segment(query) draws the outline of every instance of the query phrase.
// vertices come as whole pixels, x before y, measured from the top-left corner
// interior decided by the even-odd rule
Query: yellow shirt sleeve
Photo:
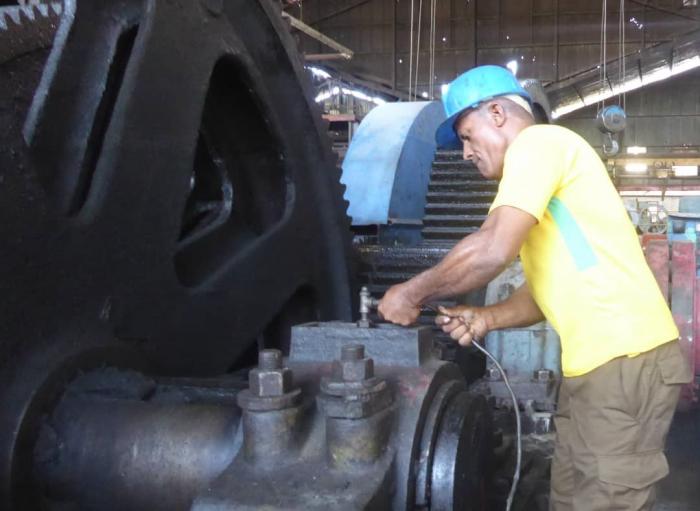
[[[507,150],[504,160],[503,176],[499,184],[497,195],[490,209],[492,211],[501,206],[511,206],[527,212],[533,216],[540,222],[552,197],[560,187],[566,165],[566,148],[558,147],[555,141],[547,140],[536,125],[522,131],[511,144]]]

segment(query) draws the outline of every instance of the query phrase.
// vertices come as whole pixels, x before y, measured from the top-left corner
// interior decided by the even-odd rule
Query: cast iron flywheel
[[[235,368],[257,346],[284,348],[289,324],[318,319],[350,319],[352,307],[349,261],[350,236],[339,177],[291,38],[278,13],[280,7],[269,0],[66,0],[51,50],[25,48],[0,62],[0,137],[0,290],[0,509],[22,509],[31,484],[31,453],[40,423],[67,382],[78,373],[105,366],[147,369],[149,373],[182,376],[214,376]]]

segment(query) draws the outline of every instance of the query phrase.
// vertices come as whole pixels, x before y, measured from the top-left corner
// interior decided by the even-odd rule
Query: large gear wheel
[[[267,0],[136,1],[67,0],[50,54],[39,44],[15,52],[0,63],[5,79],[0,86],[2,145],[0,149],[1,286],[3,299],[0,331],[0,509],[28,509],[25,499],[31,485],[31,450],[41,422],[65,383],[78,372],[104,366],[147,368],[150,373],[183,376],[216,376],[241,365],[257,346],[285,348],[289,325],[305,321],[352,318],[350,236],[338,172],[291,38],[273,3]]]

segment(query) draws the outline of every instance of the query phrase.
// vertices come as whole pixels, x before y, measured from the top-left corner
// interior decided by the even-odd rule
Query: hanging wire
[[[435,99],[435,41],[437,37],[437,0],[434,0],[433,7],[433,67],[430,71],[430,77],[432,80],[430,87],[430,99]]]
[[[412,76],[413,56],[413,41],[414,19],[414,0],[411,0],[410,26],[410,31],[409,41],[410,39],[409,48],[409,66],[408,89],[408,98],[410,102],[411,100]]]
[[[436,18],[437,0],[431,0],[431,29],[430,62],[429,96],[431,100],[434,99],[435,65],[436,36]]]
[[[601,57],[600,72],[600,79],[601,93],[607,86],[607,72],[606,68],[607,56],[607,0],[602,0],[601,32],[601,49],[600,53]],[[605,107],[605,99],[601,98],[598,103],[598,111]]]
[[[623,38],[622,34],[623,28],[623,9],[622,5],[624,0],[620,0],[618,23],[618,78],[617,82],[618,90],[618,103],[621,107],[622,95],[622,86],[624,77],[623,72],[622,61],[624,53],[623,48]]]
[[[428,61],[428,74],[429,72],[428,81],[428,95],[430,95],[431,81],[431,75],[432,61],[433,39],[433,31],[432,18],[433,4],[434,0],[430,0],[430,4],[429,9],[430,9],[429,20],[429,38]]]
[[[620,4],[622,25],[621,33],[622,41],[622,53],[621,60],[623,80],[626,80],[626,46],[625,29],[626,23],[625,4],[625,0],[621,0]],[[623,89],[622,98],[622,105],[623,111],[626,107],[626,91],[627,90]]]
[[[417,30],[416,60],[415,71],[415,79],[413,91],[413,97],[415,101],[417,94],[417,90],[419,70],[420,45],[421,35],[422,11],[423,0],[419,0],[419,4]]]

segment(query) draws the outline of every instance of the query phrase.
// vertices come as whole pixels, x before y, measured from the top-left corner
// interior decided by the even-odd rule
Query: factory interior
[[[477,236],[499,191],[499,180],[485,177],[464,148],[438,144],[435,131],[452,116],[446,99],[457,76],[484,66],[500,66],[526,95],[534,124],[566,128],[595,150],[622,205],[679,335],[678,342],[693,379],[674,383],[680,394],[664,449],[668,471],[625,489],[651,488],[655,511],[700,510],[700,6],[691,0],[0,0],[0,511],[202,511],[245,510],[588,511],[652,509],[652,505],[598,504],[575,498],[573,507],[559,507],[550,498],[560,387],[566,379],[560,337],[550,321],[493,330],[463,346],[435,324],[445,307],[490,307],[528,284],[520,257],[484,285],[422,304],[418,318],[409,326],[394,324],[379,311],[384,293],[438,265],[456,245]],[[628,475],[644,473],[644,460],[619,468]],[[607,202],[588,201],[586,207],[605,218]]]

